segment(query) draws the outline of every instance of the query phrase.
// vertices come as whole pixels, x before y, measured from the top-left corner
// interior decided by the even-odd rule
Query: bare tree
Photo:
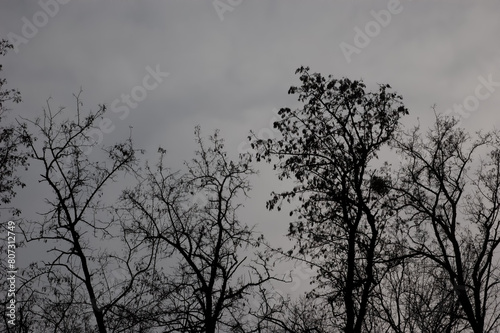
[[[462,319],[464,314],[457,299],[454,291],[444,271],[432,261],[424,258],[410,257],[397,264],[388,272],[383,280],[377,287],[376,295],[370,316],[372,325],[378,328],[374,331],[383,331],[401,333],[447,333],[466,332],[470,327]]]
[[[134,174],[137,170],[137,151],[133,147],[131,139],[110,147],[104,147],[90,155],[86,153],[89,148],[102,147],[91,137],[92,130],[106,109],[102,105],[97,112],[84,117],[81,112],[82,103],[78,93],[76,97],[76,114],[74,119],[60,119],[65,111],[63,107],[54,113],[48,101],[43,118],[26,122],[39,132],[32,135],[40,138],[41,144],[31,141],[29,146],[35,160],[41,168],[40,181],[49,187],[46,200],[48,207],[39,220],[23,224],[22,231],[27,242],[41,242],[53,244],[48,253],[49,258],[33,269],[38,276],[37,291],[43,295],[38,305],[39,330],[46,332],[93,332],[97,329],[101,333],[110,331],[119,332],[137,327],[140,321],[136,315],[145,312],[139,305],[149,295],[138,293],[135,284],[151,267],[155,257],[150,253],[155,246],[137,240],[135,235],[123,233],[125,226],[117,219],[116,206],[104,196],[106,187],[128,173]],[[119,279],[112,275],[113,269],[123,271]],[[92,321],[75,321],[75,316],[92,319]],[[120,250],[112,249],[119,246]]]
[[[474,139],[462,129],[457,127],[457,120],[437,115],[435,126],[424,135],[417,127],[401,136],[397,141],[396,145],[405,160],[399,177],[398,190],[403,203],[399,209],[399,223],[406,231],[405,247],[416,255],[431,261],[442,271],[446,273],[446,285],[454,292],[461,309],[462,319],[467,321],[473,333],[492,332],[500,325],[499,293],[500,281],[497,249],[500,242],[500,222],[499,218],[500,202],[500,134],[496,131],[484,134],[478,133]]]
[[[251,312],[256,320],[255,328],[254,332],[263,333],[325,333],[335,331],[335,326],[331,319],[331,314],[328,308],[321,299],[309,297],[301,296],[297,299],[292,299],[289,295],[285,296],[271,289],[262,289],[256,299],[260,306]]]
[[[130,214],[135,222],[131,231],[150,241],[158,241],[161,249],[156,274],[151,280],[151,288],[157,290],[159,306],[164,312],[158,320],[164,332],[243,332],[247,330],[246,308],[251,305],[248,296],[258,287],[275,278],[269,268],[269,257],[258,249],[262,238],[238,218],[237,213],[242,204],[238,201],[246,196],[250,188],[248,177],[255,174],[248,156],[241,156],[236,162],[228,159],[223,142],[216,131],[207,144],[203,139],[197,126],[195,133],[199,148],[194,159],[186,163],[187,173],[172,172],[164,166],[165,150],[160,148],[160,161],[155,168],[148,168],[143,182],[124,194],[125,207],[131,207]]]

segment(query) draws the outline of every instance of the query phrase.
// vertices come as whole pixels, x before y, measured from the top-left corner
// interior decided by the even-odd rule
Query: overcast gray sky
[[[137,146],[155,152],[159,144],[168,150],[170,165],[178,166],[183,159],[190,158],[194,149],[193,128],[199,123],[205,135],[218,128],[227,141],[227,149],[232,153],[247,149],[246,138],[250,129],[264,134],[269,133],[276,108],[297,106],[294,96],[287,95],[288,87],[299,82],[294,70],[301,65],[310,66],[311,71],[363,80],[372,89],[378,83],[388,83],[403,96],[411,114],[406,121],[412,124],[418,118],[427,127],[433,120],[432,104],[437,104],[437,111],[456,110],[466,128],[473,130],[499,126],[500,84],[500,2],[430,1],[289,1],[218,0],[214,1],[53,0],[0,0],[0,38],[8,38],[16,44],[16,49],[3,58],[4,73],[10,88],[19,88],[24,102],[14,107],[13,114],[28,117],[40,115],[46,99],[52,97],[52,105],[74,107],[72,94],[83,88],[82,98],[86,108],[96,109],[98,104],[105,103],[110,107],[111,132],[103,134],[103,142],[108,145],[126,137],[131,125]],[[248,202],[242,217],[249,224],[257,222],[271,240],[278,240],[287,232],[287,213],[267,213],[264,204],[271,190],[283,185],[262,165],[256,165],[263,172],[254,182],[253,200]],[[44,195],[33,185],[20,193],[18,200],[27,214],[43,201]],[[125,95],[132,95],[129,106],[121,97]]]

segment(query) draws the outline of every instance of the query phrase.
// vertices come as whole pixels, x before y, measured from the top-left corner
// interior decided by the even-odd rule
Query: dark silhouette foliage
[[[140,155],[143,151],[134,147],[132,137],[108,147],[95,141],[90,134],[107,109],[104,105],[84,116],[80,94],[76,94],[76,114],[67,118],[64,107],[54,111],[49,100],[41,118],[4,125],[8,103],[20,103],[19,91],[5,88],[6,80],[0,78],[0,204],[7,205],[24,184],[15,170],[32,164],[47,190],[45,210],[34,221],[19,221],[23,243],[49,246],[45,260],[34,262],[18,276],[15,327],[3,311],[0,333],[52,332],[277,333],[383,332],[408,333],[473,333],[496,332],[500,327],[500,278],[498,250],[500,243],[500,132],[495,130],[472,135],[457,126],[457,119],[436,115],[435,124],[425,133],[418,126],[405,130],[400,120],[409,113],[398,94],[386,83],[370,91],[362,81],[311,73],[308,67],[298,68],[300,85],[290,87],[289,94],[296,95],[301,106],[297,109],[282,108],[274,125],[280,137],[263,140],[252,132],[249,138],[254,153],[231,158],[218,131],[204,140],[199,126],[195,128],[196,151],[181,171],[168,169],[166,149],[160,148],[156,165],[141,167]],[[280,210],[290,205],[288,236],[294,243],[291,249],[275,247],[238,215],[251,189],[251,177],[257,174],[252,164],[254,160],[272,163],[279,180],[291,185],[285,190],[272,192],[266,208]],[[274,273],[274,265],[284,259],[310,266],[312,290],[296,298],[275,288],[288,280]],[[2,287],[6,288],[6,262],[0,262]],[[11,47],[6,41],[1,41],[0,56]],[[110,185],[117,194],[114,200],[106,193]],[[389,161],[384,159],[391,154],[398,156]],[[7,252],[2,242],[0,251]]]
[[[317,73],[311,74],[306,66],[296,70],[300,75],[301,87],[290,87],[289,94],[298,94],[298,100],[305,105],[297,110],[282,108],[279,112],[281,119],[274,124],[283,137],[272,140],[260,140],[254,137],[251,145],[256,148],[256,159],[273,163],[280,179],[293,179],[296,185],[292,190],[274,194],[268,205],[269,209],[280,209],[283,200],[290,202],[297,198],[299,207],[289,213],[297,218],[290,224],[288,236],[298,242],[295,251],[319,270],[315,280],[316,288],[313,292],[314,296],[324,298],[325,302],[331,305],[332,315],[337,319],[338,329],[347,332],[361,332],[368,312],[372,303],[373,292],[384,276],[384,263],[389,259],[388,248],[391,238],[383,231],[390,221],[389,175],[386,168],[373,168],[372,164],[381,148],[388,145],[399,126],[399,118],[408,113],[402,102],[402,98],[390,89],[390,85],[380,85],[377,92],[367,92],[363,82],[330,77],[326,78]]]

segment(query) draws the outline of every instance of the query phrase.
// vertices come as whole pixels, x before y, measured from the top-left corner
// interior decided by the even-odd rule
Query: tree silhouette
[[[463,319],[467,321],[474,333],[491,332],[500,325],[500,301],[498,300],[500,281],[498,258],[495,254],[500,243],[500,221],[498,217],[500,209],[500,137],[498,131],[492,131],[485,134],[478,133],[474,139],[462,129],[456,126],[459,120],[438,115],[434,126],[423,136],[418,126],[399,137],[395,144],[406,161],[400,171],[397,189],[403,201],[399,209],[400,213],[399,224],[406,228],[404,243],[408,250],[421,257],[431,261],[446,274],[447,283],[454,292],[463,312]]]
[[[324,76],[299,67],[301,86],[292,86],[288,93],[298,95],[299,109],[282,108],[274,125],[281,136],[265,140],[252,133],[249,138],[254,154],[229,158],[218,131],[204,140],[199,126],[194,129],[198,150],[182,171],[173,171],[166,167],[166,150],[160,147],[158,163],[139,168],[139,149],[135,149],[131,138],[108,147],[95,141],[91,134],[106,110],[105,105],[84,117],[80,94],[76,94],[76,115],[66,119],[64,107],[54,111],[49,99],[42,118],[0,127],[0,205],[9,204],[23,182],[15,171],[31,162],[39,170],[39,182],[46,186],[46,209],[36,221],[18,223],[27,246],[37,242],[49,246],[46,259],[31,264],[17,278],[15,327],[8,324],[9,317],[3,311],[1,333],[58,332],[268,333],[388,332],[403,333],[432,333],[493,332],[500,328],[500,278],[498,250],[500,243],[500,132],[495,130],[473,136],[457,126],[459,120],[436,114],[435,125],[424,134],[418,126],[405,131],[399,122],[408,112],[399,95],[386,83],[369,92],[363,82]],[[294,184],[286,191],[272,192],[266,208],[281,210],[286,203],[292,205],[287,236],[295,242],[290,251],[274,247],[238,216],[251,188],[250,178],[257,173],[252,166],[253,160],[272,163],[279,180]],[[282,259],[299,261],[311,267],[313,290],[297,298],[276,291],[276,283],[286,281],[274,273],[275,262]],[[4,122],[7,102],[19,103],[19,91],[6,89],[6,79],[0,79],[0,121]],[[129,185],[128,179],[135,182],[110,200],[107,186]],[[399,155],[399,163],[388,163],[378,156],[391,150]],[[0,261],[2,288],[8,289],[6,261]],[[6,41],[1,41],[0,56],[11,47]],[[9,299],[1,297],[4,307]],[[0,251],[7,252],[3,242]]]
[[[28,167],[28,153],[23,149],[27,144],[30,138],[26,136],[22,125],[6,125],[2,124],[0,128],[0,205],[8,204],[15,195],[15,188],[19,186],[24,187],[25,185],[16,173],[18,167]],[[21,96],[19,91],[15,89],[6,89],[7,80],[4,78],[0,78],[0,123],[4,122],[7,114],[9,110],[8,103],[21,103]],[[0,40],[0,56],[4,56],[13,46],[6,40]],[[0,72],[3,66],[0,63]]]
[[[317,73],[311,74],[308,67],[301,67],[295,72],[300,74],[301,87],[290,87],[289,94],[298,94],[298,101],[304,103],[303,107],[294,111],[283,107],[279,112],[281,119],[274,124],[283,137],[278,139],[260,140],[253,136],[252,146],[256,149],[256,159],[273,163],[280,179],[293,179],[296,185],[292,190],[273,194],[273,198],[268,202],[268,209],[281,208],[281,202],[298,198],[299,206],[289,214],[297,219],[290,224],[288,236],[296,240],[296,253],[319,269],[314,281],[317,287],[310,296],[323,298],[331,307],[333,316],[338,324],[338,328],[346,332],[361,332],[370,307],[374,289],[384,276],[384,264],[388,259],[390,242],[384,229],[391,217],[391,212],[388,203],[391,199],[387,189],[390,178],[386,168],[373,168],[372,164],[377,158],[377,152],[389,143],[399,125],[399,118],[408,113],[397,94],[390,91],[390,85],[381,85],[377,92],[366,92],[364,82],[345,79],[326,78]]]
[[[33,158],[41,169],[40,182],[46,184],[48,189],[46,200],[48,208],[41,216],[41,220],[31,221],[20,225],[26,242],[42,242],[51,244],[47,259],[31,268],[33,276],[38,276],[38,290],[44,296],[38,299],[38,317],[43,331],[71,332],[118,331],[140,327],[139,315],[143,313],[139,305],[148,295],[146,291],[136,289],[135,282],[148,271],[155,258],[147,253],[152,250],[150,243],[144,244],[132,235],[122,232],[126,227],[115,215],[115,206],[103,197],[105,188],[117,180],[120,175],[137,173],[138,151],[133,148],[131,139],[109,147],[101,146],[100,157],[84,154],[88,147],[96,148],[99,144],[87,135],[97,119],[105,113],[105,107],[101,106],[97,112],[84,117],[81,111],[82,104],[79,93],[76,97],[76,116],[71,120],[62,118],[65,108],[54,111],[48,101],[43,118],[27,122],[26,128],[37,132],[32,135],[40,138],[41,144],[31,141],[29,145]],[[122,269],[124,273],[120,279],[112,278],[111,270]],[[83,318],[91,318],[93,322],[73,320],[77,315]],[[120,250],[112,248],[111,244],[119,245]]]
[[[224,149],[224,144],[217,131],[205,144],[198,126],[195,131],[196,139],[199,148],[194,159],[186,164],[187,172],[183,174],[171,171],[164,166],[165,150],[160,148],[160,160],[155,169],[148,168],[144,180],[135,188],[124,194],[125,206],[130,207],[130,215],[134,223],[130,231],[147,240],[159,242],[159,258],[163,259],[156,262],[157,270],[150,286],[158,292],[158,306],[164,314],[157,319],[164,332],[200,332],[213,333],[228,330],[235,332],[245,332],[249,324],[245,309],[251,305],[249,297],[253,290],[276,278],[271,273],[268,254],[258,251],[263,238],[238,219],[237,212],[242,205],[239,201],[250,189],[249,176],[255,174],[248,156],[242,156],[236,161],[229,160]]]
[[[17,89],[6,89],[7,81],[5,78],[0,78],[0,191],[0,216],[3,209],[8,209],[11,217],[20,215],[21,211],[17,208],[3,206],[10,204],[16,193],[17,188],[26,186],[20,178],[18,174],[19,168],[23,168],[27,169],[29,155],[26,148],[30,138],[25,132],[25,126],[18,124],[11,124],[5,125],[6,117],[10,110],[8,107],[10,102],[16,104],[21,102],[21,94]],[[14,321],[16,325],[12,326],[8,322],[14,319],[6,315],[7,311],[2,311],[2,323],[5,324],[5,332],[12,332],[17,329],[20,332],[30,326],[31,319],[30,308],[33,292],[24,287],[30,282],[23,279],[17,276],[17,289],[16,298],[17,314]],[[2,258],[0,265],[0,286],[5,295],[0,301],[3,309],[5,309],[11,299],[8,295],[9,285],[7,272],[14,270],[7,267],[7,255],[9,247],[7,242],[0,242],[0,253],[5,254],[5,259]],[[6,40],[0,40],[0,56],[4,56],[13,46]],[[2,223],[1,231],[7,236],[7,223]],[[16,247],[22,246],[21,242],[16,238]],[[0,73],[2,70],[2,64],[0,64]],[[17,226],[19,221],[15,220]]]

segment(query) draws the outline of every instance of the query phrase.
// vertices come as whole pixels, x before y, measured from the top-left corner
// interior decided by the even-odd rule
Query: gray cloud
[[[171,1],[166,2],[105,0],[73,1],[59,6],[58,12],[25,44],[20,44],[18,54],[12,52],[3,59],[5,71],[10,86],[20,88],[25,102],[15,107],[14,114],[29,117],[40,114],[46,98],[52,95],[54,105],[74,106],[71,95],[83,87],[85,107],[96,108],[99,103],[109,104],[141,83],[148,66],[158,66],[171,74],[122,120],[116,113],[108,115],[117,129],[105,136],[105,143],[111,143],[126,136],[131,125],[138,145],[154,152],[159,145],[166,147],[173,164],[190,157],[194,147],[193,126],[200,123],[206,135],[214,128],[220,128],[234,154],[249,130],[266,127],[273,116],[272,109],[297,105],[296,101],[286,93],[290,85],[299,83],[294,71],[299,65],[309,65],[313,71],[364,80],[372,88],[378,83],[390,83],[394,89],[403,95],[411,114],[406,122],[413,123],[418,116],[424,125],[430,123],[433,117],[430,106],[437,102],[438,111],[444,111],[473,93],[479,75],[491,76],[500,82],[499,56],[500,46],[496,41],[500,30],[498,15],[500,4],[495,3],[401,1],[402,11],[391,19],[359,54],[354,54],[348,64],[339,45],[343,42],[353,44],[356,26],[362,29],[374,19],[371,12],[387,9],[389,1],[370,2],[326,1],[245,1],[224,14],[222,22],[210,1],[203,2]],[[253,198],[245,217],[250,223],[256,222],[274,238],[286,232],[286,214],[266,214],[263,204],[273,186],[279,186],[269,169],[264,167],[260,179],[255,182]],[[35,13],[42,10],[37,1],[2,1],[0,15],[0,37],[4,38],[11,32],[22,35],[23,17],[32,20]],[[499,117],[496,108],[500,101],[500,91],[481,103],[474,116],[464,120],[463,125],[473,129],[498,125]],[[41,201],[43,193],[28,189],[20,192],[19,203]]]

